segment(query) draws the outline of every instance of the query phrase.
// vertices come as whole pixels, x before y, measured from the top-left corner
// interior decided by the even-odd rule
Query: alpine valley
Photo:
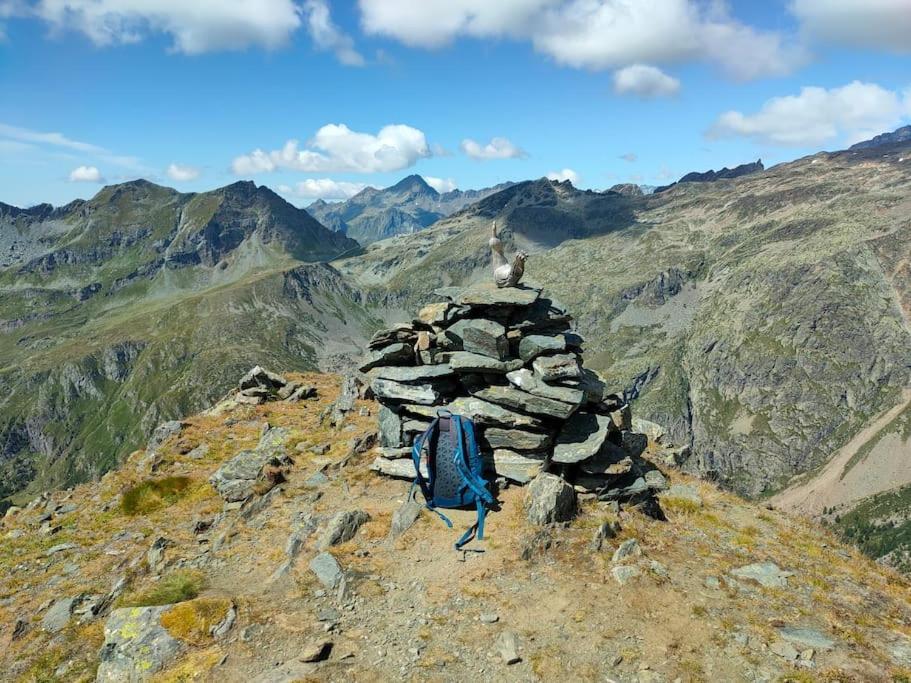
[[[578,190],[568,182],[530,180],[474,192],[437,193],[416,175],[382,191],[369,188],[345,202],[296,208],[264,186],[242,182],[201,194],[186,194],[142,180],[105,187],[95,197],[56,208],[0,206],[0,490],[8,505],[27,501],[41,491],[96,479],[143,444],[158,423],[199,412],[223,396],[255,363],[285,372],[349,371],[375,329],[408,318],[442,286],[465,285],[488,277],[490,224],[497,220],[507,249],[529,251],[526,276],[571,309],[586,343],[587,365],[601,373],[611,389],[632,400],[636,415],[660,425],[664,442],[679,446],[681,468],[751,498],[775,497],[772,504],[826,518],[884,562],[908,569],[911,541],[911,139],[898,135],[835,153],[823,152],[763,170],[759,163],[734,172],[695,175],[649,195],[627,186],[601,192]]]

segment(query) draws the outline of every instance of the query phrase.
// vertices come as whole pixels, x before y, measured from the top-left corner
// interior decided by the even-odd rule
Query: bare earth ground
[[[320,426],[318,416],[337,393],[337,377],[312,375],[297,378],[319,386],[320,399],[299,404],[273,403],[258,407],[240,406],[191,418],[180,437],[164,444],[165,463],[154,476],[139,468],[142,452],[100,482],[57,495],[77,505],[52,537],[38,534],[38,510],[25,510],[4,521],[0,546],[0,679],[24,681],[92,681],[103,637],[101,621],[73,622],[56,636],[42,631],[41,620],[51,600],[81,593],[104,593],[120,574],[129,577],[130,587],[119,603],[127,605],[183,566],[197,569],[205,578],[200,598],[225,598],[237,605],[237,622],[224,638],[205,637],[187,644],[186,654],[155,679],[161,681],[388,681],[888,681],[911,680],[911,607],[908,580],[871,562],[810,522],[761,508],[664,467],[672,483],[688,483],[699,491],[703,504],[664,497],[668,522],[655,521],[631,510],[614,514],[590,500],[572,524],[542,533],[524,520],[522,488],[501,492],[502,511],[490,515],[482,553],[455,553],[451,544],[474,513],[455,511],[453,531],[427,511],[396,543],[385,542],[391,516],[404,499],[410,484],[378,477],[367,469],[372,453],[358,455],[342,468],[335,467],[349,452],[349,440],[375,429],[371,402],[361,402],[340,432]],[[222,511],[222,501],[206,481],[221,461],[256,443],[264,423],[293,430],[288,446],[331,444],[325,456],[297,452],[290,478],[263,511],[244,520],[238,510],[230,511],[203,537],[193,534],[194,521]],[[308,568],[321,527],[308,539],[288,578],[269,581],[285,557],[285,543],[294,522],[356,508],[372,516],[353,539],[330,550],[351,578],[346,597],[322,589]],[[130,516],[119,509],[120,492],[146,479],[178,473],[195,482],[184,496],[171,505]],[[782,656],[781,627],[813,628],[835,641],[831,649],[808,652],[802,666]],[[731,569],[767,560],[792,573],[784,587],[768,588],[730,576]],[[638,539],[644,555],[623,560],[643,573],[621,587],[611,574],[613,550],[630,537]],[[167,567],[157,576],[146,568],[146,551],[159,535],[175,542],[165,553]],[[504,630],[516,634],[521,662],[507,666],[495,645]],[[599,551],[589,546],[594,530],[604,521],[619,521],[622,531]],[[317,663],[300,662],[305,647],[318,640],[332,641],[328,659]],[[205,441],[211,449],[201,461],[178,453]],[[322,467],[330,481],[315,488],[304,482]],[[80,549],[47,555],[47,548],[62,543],[76,543]],[[12,639],[16,619],[27,621],[25,635]],[[496,615],[495,623],[481,623],[480,615]]]
[[[825,508],[849,505],[869,496],[907,484],[911,479],[911,445],[895,437],[888,436],[878,443],[866,458],[845,473],[845,468],[858,451],[911,405],[911,389],[906,389],[898,403],[861,430],[841,449],[835,454],[817,474],[808,480],[799,482],[774,496],[771,501],[775,507],[812,516],[820,516]]]

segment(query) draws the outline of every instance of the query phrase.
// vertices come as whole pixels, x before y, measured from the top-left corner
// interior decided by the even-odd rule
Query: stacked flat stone
[[[476,425],[480,449],[491,471],[514,482],[525,484],[542,471],[557,473],[581,491],[594,492],[606,500],[621,500],[647,494],[661,483],[654,474],[647,478],[638,456],[645,449],[646,437],[632,433],[630,409],[619,396],[606,393],[604,380],[583,365],[583,339],[572,331],[572,319],[564,307],[537,288],[526,286],[499,289],[490,284],[463,288],[445,288],[435,291],[442,300],[424,307],[413,321],[378,331],[372,338],[360,369],[368,376],[373,395],[380,404],[379,418],[380,448],[372,469],[390,476],[413,478],[415,474],[410,455],[414,439],[423,432],[441,408],[471,418]]]

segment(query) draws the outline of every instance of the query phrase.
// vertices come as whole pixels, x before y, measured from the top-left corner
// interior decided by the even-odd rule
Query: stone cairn
[[[528,286],[498,288],[491,284],[462,289],[450,287],[435,290],[442,301],[425,306],[411,323],[397,324],[374,335],[359,369],[366,374],[373,394],[379,404],[379,454],[371,468],[387,476],[411,479],[416,475],[410,458],[412,441],[425,430],[440,408],[471,418],[476,424],[480,451],[501,485],[528,483],[537,477],[546,497],[565,500],[568,488],[571,505],[558,504],[574,510],[576,492],[605,501],[635,503],[654,516],[661,516],[653,493],[667,486],[662,474],[640,457],[647,444],[646,436],[632,432],[630,408],[619,395],[606,393],[604,380],[583,365],[583,339],[571,330],[572,319],[564,307],[537,288]],[[558,521],[550,510],[539,521]]]

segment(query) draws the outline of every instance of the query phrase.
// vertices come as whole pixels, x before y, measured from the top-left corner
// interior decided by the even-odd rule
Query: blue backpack
[[[483,464],[475,437],[474,426],[471,420],[441,409],[426,431],[415,440],[412,451],[412,456],[416,472],[416,478],[412,488],[419,486],[424,496],[427,508],[435,512],[452,529],[452,522],[435,508],[459,508],[475,505],[477,512],[477,520],[454,545],[459,550],[473,538],[483,539],[484,524],[487,508],[495,506],[495,501],[487,487],[487,482],[483,477]],[[421,473],[421,457],[426,448],[428,478]]]

